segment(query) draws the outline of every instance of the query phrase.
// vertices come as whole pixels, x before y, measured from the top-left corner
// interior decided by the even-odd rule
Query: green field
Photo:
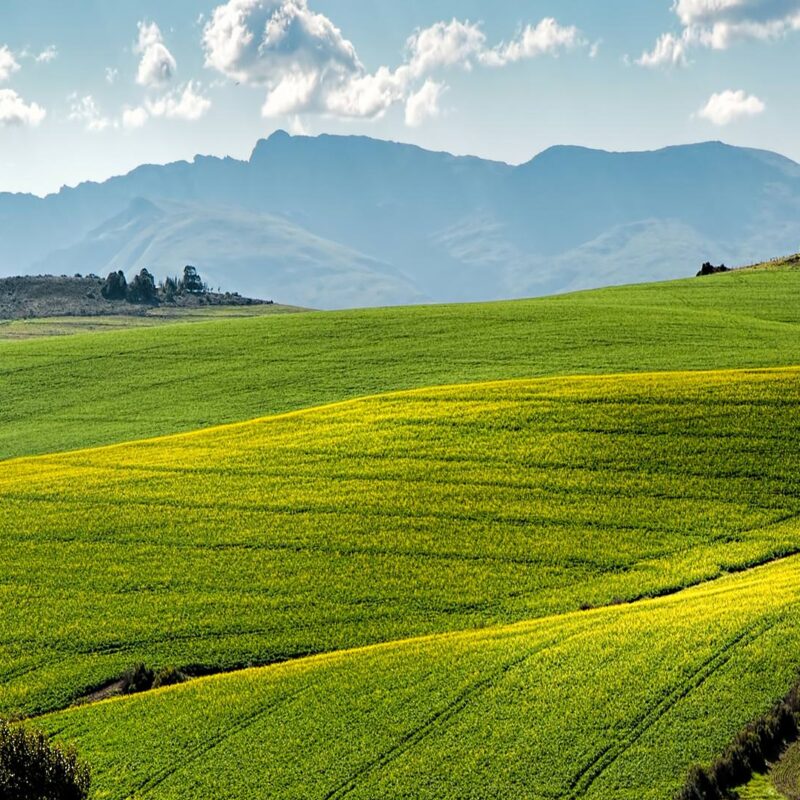
[[[593,798],[605,800],[659,800],[673,797],[690,762],[710,759],[726,744],[730,733],[763,711],[794,677],[785,652],[800,646],[800,561],[795,558],[659,600],[549,618],[514,626],[396,643],[208,679],[130,699],[114,700],[40,720],[47,729],[78,744],[96,768],[96,798],[341,798]]]
[[[3,538],[0,645],[5,680],[0,690],[0,711],[47,711],[120,674],[129,663],[230,668],[416,635],[513,621],[667,591],[798,550],[800,503],[800,370],[724,372],[544,380],[452,387],[377,397],[210,431],[115,447],[7,462],[0,474],[0,534]]]
[[[124,314],[89,316],[36,317],[10,320],[0,319],[0,340],[27,340],[36,338],[112,331],[159,326],[168,323],[206,322],[214,320],[242,318],[243,319],[300,312],[304,309],[276,304],[248,306],[206,306],[175,308],[167,306],[154,308],[143,314]]]
[[[290,315],[246,320],[230,320],[0,344],[0,457],[57,451],[196,429],[391,390],[484,380],[590,373],[792,365],[800,363],[800,271],[754,270],[663,284],[624,287],[530,301],[469,305],[402,308]]]
[[[671,283],[618,288],[532,301],[227,319],[0,343],[0,716],[37,715],[39,725],[78,746],[93,768],[96,798],[402,797],[671,799],[694,762],[710,762],[743,726],[785,694],[800,666],[800,271],[771,268]],[[66,709],[139,662],[217,674],[172,689]]]

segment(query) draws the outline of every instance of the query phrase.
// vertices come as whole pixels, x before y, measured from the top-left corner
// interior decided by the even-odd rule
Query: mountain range
[[[362,137],[291,136],[281,131],[258,142],[249,160],[196,156],[192,162],[144,166],[101,183],[86,183],[43,197],[0,193],[0,275],[106,273],[116,268],[131,273],[145,266],[159,276],[178,273],[185,264],[194,264],[213,287],[319,308],[494,299],[539,295],[612,284],[688,276],[707,260],[739,265],[800,248],[800,165],[775,153],[712,142],[672,147],[653,152],[614,153],[569,146],[552,147],[521,166],[422,150],[418,147]]]

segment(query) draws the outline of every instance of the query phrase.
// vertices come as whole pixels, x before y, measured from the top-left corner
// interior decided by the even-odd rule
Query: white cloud
[[[115,83],[119,75],[118,69],[110,67],[105,68],[105,79],[107,84],[112,85]]]
[[[35,103],[26,103],[15,91],[3,88],[0,92],[0,126],[23,126],[36,127],[46,118],[46,110]]]
[[[147,98],[141,106],[124,108],[122,116],[122,126],[127,129],[140,129],[152,118],[162,118],[189,121],[195,121],[203,117],[211,107],[212,102],[199,92],[200,87],[191,81],[183,86],[156,99]]]
[[[555,55],[563,51],[587,44],[576,27],[560,25],[554,18],[545,18],[536,25],[527,25],[516,39],[507,44],[487,52],[481,56],[483,62],[491,66],[505,66],[506,64],[539,57],[545,55]]]
[[[641,66],[654,68],[664,66],[683,66],[688,62],[687,53],[687,43],[681,35],[677,37],[670,33],[666,33],[659,37],[653,51],[643,53],[635,62]]]
[[[441,112],[439,103],[442,95],[446,89],[446,85],[428,78],[421,89],[409,97],[406,103],[405,114],[406,124],[411,127],[417,127],[427,120],[439,116]]]
[[[409,69],[415,77],[423,76],[441,68],[459,65],[468,69],[472,67],[473,61],[486,51],[486,37],[478,25],[453,19],[450,23],[440,22],[425,29],[418,30],[408,39],[406,47],[408,54]]]
[[[86,130],[92,132],[102,132],[113,125],[110,119],[102,115],[94,99],[90,94],[80,98],[74,95],[71,98],[71,108],[68,117],[71,121],[75,121],[84,124]]]
[[[55,45],[50,45],[35,56],[35,61],[38,63],[50,63],[58,57],[58,51]]]
[[[160,29],[156,23],[138,22],[138,41],[133,51],[141,56],[136,80],[139,85],[147,87],[162,87],[168,84],[173,78],[177,68],[177,62],[165,45]]]
[[[0,47],[0,81],[6,81],[12,74],[20,69],[20,66],[15,57],[13,52],[5,45]]]
[[[642,54],[636,63],[650,67],[673,65],[683,65],[687,63],[686,51],[694,47],[702,47],[723,51],[739,41],[752,40],[765,41],[779,39],[794,31],[800,31],[800,0],[675,0],[672,8],[682,26],[680,34],[662,34],[653,50]]]
[[[149,115],[155,117],[165,117],[169,119],[180,119],[190,121],[198,120],[207,113],[211,106],[211,101],[196,91],[194,82],[190,81],[182,88],[168,94],[154,101],[147,100],[145,104]]]
[[[713,94],[705,106],[698,112],[698,116],[718,126],[725,126],[740,118],[758,115],[764,112],[766,108],[765,103],[754,95],[748,95],[742,90],[736,91],[729,90]]]
[[[137,107],[133,108],[124,108],[122,116],[122,124],[125,129],[138,129],[144,126],[149,119],[149,115],[146,109],[142,107]]]
[[[446,88],[436,80],[425,86],[434,73],[456,66],[468,70],[478,65],[500,67],[515,61],[562,51],[585,43],[576,28],[565,28],[549,17],[535,26],[527,25],[513,41],[490,49],[479,25],[454,19],[415,32],[407,41],[405,62],[393,70],[385,65],[370,73],[361,62],[355,48],[329,18],[312,10],[306,0],[231,0],[215,8],[202,33],[207,66],[238,82],[266,88],[267,96],[261,111],[265,117],[311,113],[347,118],[375,118],[400,103],[421,111]],[[408,119],[423,119],[414,110]]]

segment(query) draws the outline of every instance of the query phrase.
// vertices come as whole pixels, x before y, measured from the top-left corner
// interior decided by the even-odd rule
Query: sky
[[[204,154],[247,158],[257,140],[281,128],[297,134],[357,134],[414,143],[427,148],[521,163],[554,144],[574,144],[611,150],[640,150],[710,139],[773,150],[800,161],[800,0],[401,0],[76,0],[0,0],[0,190],[45,194],[85,180],[102,180],[143,163],[164,163]]]

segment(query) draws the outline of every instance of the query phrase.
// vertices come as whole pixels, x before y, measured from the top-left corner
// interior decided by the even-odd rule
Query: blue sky
[[[256,140],[279,128],[308,133],[355,133],[416,143],[431,148],[521,163],[552,144],[579,144],[613,150],[636,150],[710,139],[775,150],[800,161],[800,85],[797,62],[800,45],[800,0],[457,0],[172,0],[168,3],[145,0],[0,0],[0,191],[48,192],[87,179],[101,180],[144,163],[190,158],[196,153],[247,157]]]

